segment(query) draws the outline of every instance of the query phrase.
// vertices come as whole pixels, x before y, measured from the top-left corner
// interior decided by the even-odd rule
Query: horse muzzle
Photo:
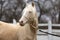
[[[18,23],[22,26],[26,25],[24,24],[23,21],[21,21]]]

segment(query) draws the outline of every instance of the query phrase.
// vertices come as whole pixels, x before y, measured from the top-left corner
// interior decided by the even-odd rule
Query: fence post
[[[16,20],[14,18],[13,20],[13,24],[16,24]]]
[[[48,22],[48,33],[52,33],[52,23],[50,19]],[[48,35],[48,40],[53,40],[52,37],[52,35]]]

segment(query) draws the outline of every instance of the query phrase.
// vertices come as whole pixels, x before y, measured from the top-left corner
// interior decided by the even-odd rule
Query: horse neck
[[[37,29],[38,24],[38,20],[37,15],[34,19],[35,22],[35,25],[34,23],[34,22],[32,22],[34,25],[32,25],[34,26],[30,25],[29,21],[25,27],[26,31],[26,34],[28,35],[27,38],[28,36],[32,38],[32,40],[34,40],[34,39],[36,36],[36,32],[37,30],[32,27],[35,26]]]
[[[33,31],[29,24],[28,23],[25,28],[28,34],[31,33],[35,33],[33,32],[34,30]]]
[[[31,29],[30,24],[27,24],[25,28],[26,30],[26,34],[28,38],[34,39],[36,35],[36,31],[35,33],[33,29],[32,31],[32,27]]]
[[[30,25],[30,23],[26,23],[28,24],[26,27],[26,31],[29,33],[36,34],[36,30],[37,31],[34,27],[33,29],[33,26],[37,28],[38,24],[38,22],[37,18],[34,18],[34,21],[36,22],[31,22],[34,24]]]

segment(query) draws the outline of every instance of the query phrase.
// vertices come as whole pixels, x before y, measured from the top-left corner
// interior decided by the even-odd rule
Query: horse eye
[[[29,13],[32,13],[32,11],[29,11]]]

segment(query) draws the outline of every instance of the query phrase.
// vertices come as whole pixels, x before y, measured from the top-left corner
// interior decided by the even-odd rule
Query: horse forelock
[[[36,12],[35,6],[34,8],[32,5],[33,4],[28,4],[30,5],[27,5],[24,9],[22,13],[22,15],[30,11],[32,12]]]

